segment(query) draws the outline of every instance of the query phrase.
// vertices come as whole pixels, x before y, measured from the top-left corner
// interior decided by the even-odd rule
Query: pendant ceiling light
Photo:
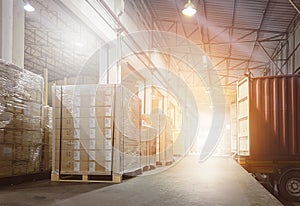
[[[25,1],[24,10],[29,11],[27,12],[31,12],[35,11],[35,8],[27,1]]]
[[[187,16],[191,16],[195,15],[197,11],[193,3],[191,3],[191,0],[188,0],[188,3],[186,3],[183,10],[182,11],[183,14]]]

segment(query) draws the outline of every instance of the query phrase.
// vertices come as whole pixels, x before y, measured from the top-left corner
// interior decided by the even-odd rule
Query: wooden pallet
[[[99,182],[108,183],[121,183],[122,181],[122,175],[118,174],[114,174],[111,176],[103,175],[85,174],[60,174],[52,173],[51,176],[51,181],[66,182],[96,182],[101,183]]]
[[[155,166],[153,165],[147,165],[143,167],[143,171],[148,171],[156,168],[156,164]]]
[[[160,162],[156,162],[156,166],[168,166],[172,164],[174,162],[170,161],[164,162],[158,161]]]

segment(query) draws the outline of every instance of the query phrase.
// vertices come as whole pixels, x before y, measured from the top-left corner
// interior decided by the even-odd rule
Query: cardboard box
[[[88,154],[86,150],[61,150],[61,160],[62,162],[71,161],[88,161],[89,158]],[[60,151],[58,150],[56,150],[56,156],[58,159],[60,155]]]
[[[88,162],[89,166],[89,172],[92,173],[99,173],[100,171],[100,174],[106,172],[111,171],[110,167],[109,166],[106,170],[105,164],[97,162],[98,161],[90,161]]]
[[[63,150],[77,150],[81,149],[86,150],[94,150],[105,149],[105,140],[102,138],[98,138],[100,139],[89,139],[65,140],[57,141],[56,143],[56,147],[57,149],[60,148]]]
[[[63,128],[61,129],[57,129],[55,135],[56,141],[59,141],[60,139],[65,140],[69,140],[88,139],[101,139],[106,138],[104,137],[111,138],[112,136],[112,129],[108,128],[103,129],[97,128],[90,128],[68,129]]]
[[[31,174],[40,172],[40,162],[38,161],[36,162],[29,162],[27,165],[27,174]]]
[[[62,164],[65,162],[79,161],[80,162],[91,161],[95,162],[100,165],[104,166],[105,164],[105,162],[110,162],[112,159],[112,150],[107,150],[101,149],[103,150],[61,150],[61,162]],[[59,166],[59,150],[56,150],[56,161],[55,159],[56,165],[57,170]]]
[[[112,116],[113,114],[113,107],[111,106],[102,107],[98,106],[93,106],[84,108],[80,107],[73,107],[72,109],[68,109],[64,107],[63,107],[61,112],[61,108],[55,108],[55,118],[78,118],[82,118],[99,117]]]
[[[84,172],[88,172],[89,170],[89,165],[87,161],[86,162],[78,161],[63,161],[61,164],[61,171],[59,172],[64,173],[64,172],[67,173],[73,173]]]
[[[12,166],[12,175],[23,175],[27,173],[27,162],[25,161],[20,161],[18,162],[14,162]]]
[[[38,103],[30,102],[26,103],[26,104],[23,109],[23,113],[25,116],[32,117],[41,117],[42,107],[42,105]]]
[[[4,144],[4,138],[5,130],[4,129],[0,129],[0,144]]]
[[[7,144],[1,144],[0,147],[0,161],[8,161],[13,159],[13,145]]]
[[[55,101],[55,107],[65,107],[69,109],[73,109],[71,108],[76,107],[86,108],[98,106],[109,106],[113,105],[114,97],[115,96],[110,95],[106,95],[98,96],[94,94],[89,95],[87,94],[76,95],[70,94],[72,95],[67,94],[64,94],[63,98],[62,96],[62,101],[61,103],[61,98],[60,96],[56,96]]]
[[[7,119],[1,122],[4,122],[5,124],[4,128],[9,129],[22,129],[24,124],[23,120],[21,119],[19,119],[14,116],[10,117],[10,119]],[[13,112],[12,114],[14,114]]]
[[[71,117],[69,118],[65,118],[61,119],[59,118],[55,118],[55,129],[63,128],[68,129],[80,128],[79,127],[79,120],[75,118],[71,118]]]
[[[0,132],[0,142],[4,143],[5,144],[13,144],[17,143],[18,144],[22,143],[22,130],[14,129],[16,130],[5,128],[7,129],[2,129]]]
[[[90,128],[101,128],[99,129],[106,128],[112,128],[113,126],[113,121],[112,117],[99,117],[93,118],[95,117],[92,117],[88,118],[65,118],[61,119],[57,118],[55,120],[55,128],[58,129],[62,128],[67,129],[77,129],[86,130]]]
[[[0,178],[5,177],[13,176],[12,175],[12,170],[13,172],[12,165],[12,161],[1,161],[0,159]]]
[[[20,145],[20,146],[15,145],[14,150],[14,160],[20,161],[21,160],[29,160],[30,156],[30,148],[27,146]]]
[[[62,139],[69,140],[76,139],[80,139],[81,134],[83,136],[85,135],[79,130],[81,129],[67,128],[63,128],[61,129],[56,129],[55,133],[56,139],[56,141]]]
[[[24,116],[23,127],[24,129],[29,130],[41,130],[42,126],[42,120],[41,118],[25,117]]]
[[[107,168],[105,168],[105,164],[103,165],[100,164],[94,161],[89,161],[85,162],[79,161],[69,161],[65,162],[62,162],[61,166],[61,170],[60,173],[69,173],[73,174],[80,173],[85,173],[98,175],[101,174],[110,174],[111,171],[110,166],[111,168],[111,163],[107,164]]]
[[[39,90],[31,90],[31,101],[37,103],[42,104],[42,92]]]
[[[43,143],[43,139],[44,135],[41,131],[41,130],[32,131],[28,130],[24,130],[23,133],[23,139],[22,143],[23,145],[34,144],[41,144]]]

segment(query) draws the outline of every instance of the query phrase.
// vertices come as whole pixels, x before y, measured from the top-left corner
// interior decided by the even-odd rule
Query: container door
[[[236,102],[235,102],[230,105],[230,127],[231,143],[231,152],[233,153],[237,153],[237,121]]]
[[[237,147],[237,154],[241,156],[249,156],[250,154],[250,149],[249,128],[249,78],[245,78],[237,83]]]

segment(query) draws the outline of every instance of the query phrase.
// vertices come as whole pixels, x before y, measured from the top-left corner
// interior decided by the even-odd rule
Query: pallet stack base
[[[124,179],[129,179],[130,178],[135,177],[142,174],[143,172],[143,170],[141,169],[137,169],[137,170],[129,172],[124,173],[123,178]]]
[[[109,183],[121,183],[123,179],[123,175],[118,174],[114,174],[111,176],[96,175],[84,174],[69,175],[53,174],[52,172],[51,177],[51,181],[58,182],[95,182],[102,183],[100,182]]]
[[[149,166],[144,166],[143,169],[143,171],[147,171],[152,170],[156,168],[156,166],[152,165],[147,165]]]
[[[54,123],[52,155],[53,160],[52,181],[85,182],[106,182],[119,183],[127,174],[127,172],[133,173],[132,177],[137,175],[136,171],[142,171],[141,166],[141,155],[140,118],[141,102],[139,98],[129,91],[123,90],[121,86],[117,85],[69,85],[65,86],[57,86],[53,87]]]
[[[171,161],[167,161],[169,162],[156,162],[156,165],[159,166],[168,166],[172,164],[174,162]]]
[[[0,60],[0,137],[0,180],[18,179],[27,175],[30,177],[33,175],[46,172],[50,169],[44,166],[44,162],[48,161],[45,148],[49,146],[48,142],[44,142],[43,120],[42,105],[44,81],[42,77],[19,67],[13,64]]]

